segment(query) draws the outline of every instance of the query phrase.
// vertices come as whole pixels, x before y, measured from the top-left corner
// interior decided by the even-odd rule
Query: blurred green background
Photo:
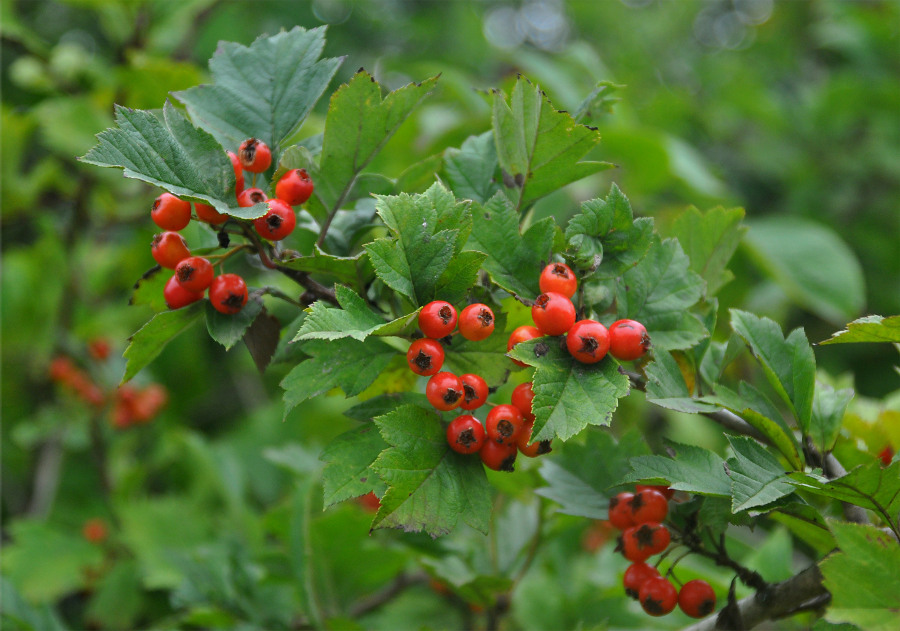
[[[314,474],[320,447],[349,426],[341,399],[321,399],[281,420],[279,381],[286,363],[260,376],[243,348],[226,352],[198,328],[180,337],[137,379],[138,387],[160,382],[168,391],[169,405],[150,425],[116,432],[85,402],[54,385],[47,373],[53,356],[68,355],[109,393],[122,375],[125,341],[152,313],[127,304],[133,283],[151,266],[149,207],[157,192],[120,174],[76,163],[112,121],[112,104],[160,108],[169,93],[207,80],[206,62],[221,39],[249,44],[259,35],[293,27],[328,25],[326,56],[346,56],[332,90],[363,66],[390,89],[440,73],[439,88],[401,129],[370,169],[395,178],[409,166],[490,128],[490,109],[484,90],[509,86],[519,72],[541,85],[557,108],[574,111],[600,80],[620,85],[612,111],[592,114],[604,138],[590,157],[618,166],[540,201],[533,216],[555,215],[562,224],[581,201],[602,194],[615,181],[640,215],[654,216],[662,230],[683,207],[744,206],[750,229],[731,267],[736,278],[721,295],[722,303],[770,316],[788,329],[803,325],[811,342],[821,341],[859,315],[900,313],[900,2],[729,0],[482,1],[344,0],[302,1],[128,0],[6,1],[2,2],[2,382],[3,534],[17,542],[3,555],[4,602],[17,603],[34,628],[167,626],[282,628],[296,623],[292,612],[313,610],[367,628],[398,628],[397,620],[470,627],[484,593],[493,593],[523,559],[510,550],[508,564],[465,591],[460,587],[485,543],[460,537],[440,542],[382,532],[368,538],[365,509],[351,504],[322,514]],[[639,627],[647,621],[622,601],[609,551],[587,555],[577,543],[585,521],[556,516],[550,550],[513,592],[513,626],[538,629],[569,618]],[[859,393],[878,398],[896,389],[895,351],[887,345],[841,345],[816,352],[820,366],[835,376],[852,373]],[[366,611],[364,598],[400,571],[419,582],[388,606]],[[110,546],[102,550],[79,537],[83,521],[99,515],[111,525]],[[457,572],[460,588],[449,595],[426,588],[421,568],[444,577]],[[534,498],[501,509],[499,519],[531,524]],[[88,343],[108,339],[113,355],[102,363],[89,358]],[[638,403],[622,408],[619,423],[633,425],[648,412]],[[554,582],[565,565],[583,585],[566,592]],[[760,553],[781,564],[783,539],[774,538]],[[327,97],[307,124],[311,134],[321,129]],[[190,226],[190,242],[211,237]],[[353,575],[362,558],[369,571]],[[655,431],[674,431],[662,420]]]

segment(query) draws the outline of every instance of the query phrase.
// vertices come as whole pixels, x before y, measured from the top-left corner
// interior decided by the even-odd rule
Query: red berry
[[[636,492],[639,492],[648,489],[655,490],[663,494],[666,499],[669,500],[674,496],[675,490],[665,485],[643,485],[639,484],[635,486]]]
[[[368,512],[374,513],[378,511],[380,507],[380,499],[373,491],[358,497],[357,500],[361,507]]]
[[[173,231],[178,231],[186,227],[190,221],[191,215],[191,206],[190,202],[184,201],[169,193],[162,193],[154,202],[151,212],[151,217],[155,224],[164,230]]]
[[[153,419],[158,413],[168,402],[168,393],[165,387],[157,383],[153,383],[141,390],[139,390],[131,401],[131,414],[133,423],[144,423]]]
[[[459,330],[461,335],[467,340],[478,341],[485,339],[493,332],[495,321],[494,315],[490,308],[483,304],[477,303],[465,307],[459,315]]]
[[[590,364],[599,362],[605,357],[609,348],[609,335],[605,326],[597,321],[587,319],[576,322],[568,331],[566,339],[566,345],[569,352],[579,362]]]
[[[258,188],[250,188],[242,191],[237,197],[237,202],[240,207],[249,207],[259,203],[268,202],[268,198],[262,190]]]
[[[518,452],[515,443],[506,443],[502,444],[492,440],[486,440],[479,452],[483,464],[489,468],[498,471],[510,472],[514,471],[514,465]]]
[[[203,291],[192,291],[185,288],[177,281],[177,276],[173,275],[169,280],[166,285],[163,293],[165,301],[169,309],[178,309],[193,303],[203,298]]]
[[[423,338],[413,342],[410,346],[407,352],[407,359],[410,369],[416,374],[423,376],[430,376],[438,373],[443,364],[445,356],[443,348],[439,342],[428,338]]]
[[[292,233],[296,225],[296,216],[291,206],[282,200],[276,198],[268,200],[269,210],[265,215],[254,220],[254,226],[259,235],[271,241],[278,241],[284,239]]]
[[[623,533],[621,539],[622,556],[634,562],[643,561],[652,555],[659,554],[667,548],[671,540],[671,536],[666,526],[656,522],[649,522],[627,528]]]
[[[557,336],[567,332],[575,322],[576,317],[575,308],[571,301],[564,295],[553,292],[546,292],[539,295],[532,308],[532,318],[536,326],[543,334]]]
[[[175,277],[178,283],[184,288],[190,291],[201,293],[209,287],[214,277],[214,270],[212,265],[206,258],[195,256],[191,256],[180,261],[175,269]]]
[[[313,193],[314,187],[313,182],[308,173],[305,169],[293,169],[286,172],[279,180],[276,185],[276,197],[283,200],[292,206],[298,205],[307,201]]]
[[[87,344],[88,351],[92,358],[98,361],[104,361],[110,356],[111,348],[109,341],[104,338],[94,338]]]
[[[635,524],[640,524],[648,522],[662,522],[666,517],[668,510],[668,504],[664,495],[658,491],[651,489],[645,489],[635,493],[629,504],[633,520]]]
[[[630,503],[633,497],[633,493],[627,492],[621,492],[609,500],[609,508],[608,519],[612,525],[620,530],[624,530],[635,525],[630,505]]]
[[[532,405],[534,397],[533,386],[532,382],[527,382],[516,386],[511,395],[511,404],[517,408],[521,412],[524,419],[527,422],[533,423],[535,419],[532,409]]]
[[[546,440],[531,442],[534,421],[525,421],[523,426],[516,439],[516,444],[519,452],[526,456],[531,458],[548,453],[552,450],[550,440]]]
[[[88,520],[83,524],[82,533],[86,540],[92,543],[101,543],[108,537],[108,528],[106,522],[100,518],[93,518]]]
[[[485,403],[489,394],[489,389],[485,380],[478,375],[466,373],[460,376],[463,387],[464,394],[463,399],[460,404],[461,408],[467,410],[475,410]]]
[[[234,314],[240,311],[248,300],[248,290],[245,282],[242,277],[236,274],[226,273],[214,278],[209,288],[209,299],[214,308],[224,314]]]
[[[229,219],[228,215],[220,213],[211,205],[200,203],[195,203],[194,205],[195,211],[199,220],[214,225],[219,225],[224,223]]]
[[[659,571],[654,567],[643,562],[634,562],[627,568],[623,577],[623,584],[626,593],[630,598],[638,599],[640,588],[646,580],[660,576]]]
[[[495,406],[488,414],[485,423],[486,432],[489,439],[501,443],[511,443],[515,445],[515,442],[524,425],[524,420],[522,415],[516,406],[505,404]]]
[[[507,352],[511,351],[514,346],[521,342],[540,337],[543,335],[536,327],[528,325],[524,325],[516,328],[510,335],[507,345]],[[527,367],[527,364],[514,359],[511,360],[518,365],[523,367]]]
[[[690,617],[699,618],[705,617],[715,610],[716,602],[716,596],[711,586],[705,580],[699,579],[694,579],[684,584],[681,588],[678,594],[678,604],[682,611]]]
[[[674,610],[677,600],[677,591],[670,581],[663,577],[653,577],[645,580],[639,591],[639,600],[644,611],[652,616],[662,616],[667,614]]]
[[[234,171],[236,181],[235,190],[236,195],[239,195],[244,190],[245,184],[243,172],[240,161],[235,153],[228,151],[227,154],[232,164]]]
[[[457,322],[457,313],[454,307],[450,303],[443,301],[432,301],[423,307],[418,316],[418,326],[427,337],[435,339],[439,339],[451,334],[456,326]]]
[[[617,360],[630,361],[640,358],[650,347],[650,338],[644,326],[640,323],[633,320],[624,319],[614,322],[609,329],[609,351]]]
[[[474,416],[466,414],[456,417],[447,427],[446,434],[448,443],[453,450],[462,454],[470,454],[479,451],[482,447],[485,441],[485,430],[481,423]]]
[[[154,235],[151,244],[151,254],[158,264],[165,268],[174,269],[181,260],[190,256],[190,253],[183,237],[176,232],[165,232]]]
[[[426,386],[426,395],[429,402],[437,409],[443,411],[449,411],[459,406],[464,396],[464,392],[461,380],[455,375],[449,372],[439,372],[430,378]]]
[[[272,160],[271,152],[268,146],[263,142],[254,138],[250,138],[241,143],[237,154],[241,165],[244,170],[254,173],[261,173],[267,170],[271,164]]]
[[[540,276],[539,281],[539,286],[542,293],[553,292],[558,293],[570,298],[574,295],[577,289],[577,280],[573,271],[566,265],[562,263],[551,263],[545,267]]]
[[[894,451],[891,445],[886,445],[878,455],[878,457],[884,466],[886,467],[890,465],[893,459]]]

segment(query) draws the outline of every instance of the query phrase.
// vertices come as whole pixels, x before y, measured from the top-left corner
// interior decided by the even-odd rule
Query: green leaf
[[[705,448],[682,444],[670,443],[667,449],[671,457],[659,455],[639,456],[632,459],[630,463],[633,472],[623,477],[622,482],[644,482],[654,484],[666,484],[676,490],[682,490],[692,493],[711,496],[731,497],[731,481],[726,472],[725,461],[713,452]]]
[[[820,382],[816,383],[809,434],[820,453],[826,453],[832,450],[839,434],[846,409],[855,393],[853,389],[849,388],[837,390],[827,384]]]
[[[203,312],[201,304],[195,303],[187,307],[158,313],[130,338],[130,342],[124,353],[124,357],[127,361],[122,383],[127,382],[161,353],[165,346],[173,339],[199,320]]]
[[[248,301],[240,311],[234,314],[224,314],[215,309],[210,302],[206,301],[206,306],[205,310],[207,330],[211,338],[224,346],[228,351],[241,340],[248,329],[263,309],[262,300],[254,299]]]
[[[836,548],[836,543],[827,526],[825,520],[816,508],[805,503],[791,502],[786,504],[780,504],[771,512],[767,514],[768,518],[784,525],[800,540],[808,544],[823,555]]]
[[[434,537],[450,533],[461,519],[477,530],[487,533],[491,509],[491,491],[480,460],[456,453],[449,448],[444,428],[434,413],[415,406],[404,406],[374,420],[384,439],[391,447],[382,453],[372,466],[389,488],[381,499],[381,506],[372,524],[373,528],[400,528],[406,531],[424,531]]]
[[[729,436],[728,439],[736,457],[728,460],[729,474],[732,481],[732,513],[766,506],[794,492],[794,487],[787,478],[783,466],[765,449],[751,438]]]
[[[539,274],[549,259],[552,249],[555,230],[555,223],[552,218],[547,218],[534,224],[522,235],[519,230],[519,217],[509,200],[498,192],[483,206],[472,204],[473,229],[467,247],[486,253],[488,257],[483,264],[484,269],[489,273],[493,282],[510,293],[532,299],[541,293],[538,284]]]
[[[339,282],[351,285],[358,285],[360,281],[360,275],[364,264],[365,254],[360,253],[352,257],[341,257],[328,254],[315,246],[311,255],[307,256],[301,256],[281,262],[280,265],[296,270],[316,274],[331,276]]]
[[[846,329],[835,333],[831,338],[819,343],[820,345],[865,342],[900,343],[900,316],[892,316],[885,318],[881,316],[874,315],[860,318],[848,324]]]
[[[832,229],[816,222],[801,218],[784,216],[749,221],[749,230],[743,242],[748,252],[760,268],[771,276],[795,302],[834,324],[843,324],[859,314],[865,303],[865,279],[856,256]]]
[[[119,560],[98,582],[88,608],[86,617],[100,623],[104,628],[121,629],[135,628],[135,624],[143,605],[143,587],[137,565],[133,560]]]
[[[790,476],[792,483],[801,489],[815,494],[854,504],[878,512],[887,522],[895,524],[900,510],[900,460],[895,460],[889,467],[882,467],[880,462],[873,462],[857,467],[844,476],[832,480],[814,473],[794,473]]]
[[[264,141],[272,150],[276,160],[282,149],[281,145],[304,121],[324,91],[343,60],[339,58],[319,59],[325,44],[325,27],[307,30],[298,26],[270,37],[260,37],[248,47],[234,42],[221,42],[209,63],[213,84],[197,86],[173,95],[185,105],[193,120],[213,135],[223,147],[235,152],[242,141],[252,137]]]
[[[691,262],[691,268],[707,282],[707,296],[713,296],[734,277],[726,267],[746,231],[746,227],[741,225],[745,213],[742,208],[725,209],[720,206],[704,213],[691,206],[677,218],[673,225],[673,232],[683,247]]]
[[[445,346],[445,356],[444,369],[458,375],[470,373],[481,375],[490,386],[500,386],[507,380],[509,371],[513,366],[507,354],[506,344],[508,337],[501,333],[505,328],[506,318],[505,314],[495,309],[496,316],[494,333],[484,340],[478,341],[467,340],[460,335],[454,335],[449,345]]]
[[[374,490],[379,497],[384,493],[385,488],[371,466],[380,453],[388,447],[374,424],[367,423],[335,438],[323,451],[320,458],[327,464],[323,472],[324,507],[327,507],[350,498],[360,496]]]
[[[0,601],[4,605],[0,613],[0,624],[6,629],[13,631],[67,631],[67,627],[63,623],[51,605],[45,605],[35,606],[25,600],[10,580],[5,577],[0,577]]]
[[[444,170],[448,184],[457,198],[471,200],[483,205],[501,189],[494,179],[498,163],[493,133],[489,131],[477,136],[469,136],[459,148],[448,148],[444,153]]]
[[[379,395],[361,402],[345,411],[344,415],[352,419],[362,422],[368,422],[397,408],[404,405],[415,405],[428,409],[432,409],[424,394],[405,391]]]
[[[735,309],[730,309],[732,329],[742,337],[762,366],[766,376],[772,386],[790,407],[804,435],[808,433],[811,420],[815,381],[815,360],[812,349],[802,329],[795,329],[785,340],[780,328],[774,321]]]
[[[640,263],[617,280],[616,293],[618,317],[634,319],[644,324],[651,338],[652,346],[666,350],[690,348],[709,335],[696,316],[686,311],[696,304],[704,292],[704,280],[690,269],[690,262],[676,239],[667,239],[661,242],[655,234],[650,249]]]
[[[322,152],[318,169],[312,173],[315,184],[314,194],[307,204],[308,211],[318,220],[323,220],[341,207],[357,176],[381,149],[418,104],[429,94],[436,84],[438,76],[419,83],[412,83],[389,94],[382,100],[381,88],[367,72],[361,70],[355,74],[348,84],[343,85],[332,95],[325,123]]]
[[[891,536],[872,526],[832,521],[829,527],[837,540],[840,552],[829,556],[820,563],[824,584],[833,597],[824,617],[832,622],[847,622],[855,624],[868,631],[891,631],[896,629],[900,610],[900,574],[896,571],[900,564],[900,547]]]
[[[352,290],[340,285],[335,285],[335,294],[341,308],[332,308],[324,301],[317,301],[307,310],[308,314],[296,336],[293,341],[316,339],[333,340],[348,337],[361,341],[371,335],[398,335],[412,327],[417,320],[418,310],[387,323],[367,305],[364,299]]]
[[[503,170],[507,187],[518,188],[516,208],[518,212],[534,201],[567,184],[613,166],[602,162],[578,161],[600,141],[600,134],[596,129],[577,124],[568,113],[555,110],[539,87],[520,77],[508,99],[502,91],[494,91],[492,123],[499,162]]]
[[[164,289],[170,277],[163,268],[157,265],[146,272],[141,277],[134,285],[132,295],[128,303],[134,306],[143,305],[147,305],[156,312],[164,311],[168,309],[164,295]]]
[[[444,272],[438,280],[435,289],[435,296],[450,303],[457,303],[463,300],[471,288],[476,284],[483,265],[487,257],[486,253],[471,251],[465,251],[460,253],[451,260]]]
[[[684,377],[678,364],[669,352],[656,348],[653,355],[654,359],[645,369],[647,381],[646,388],[647,401],[661,407],[688,413],[697,413],[712,412],[716,410],[717,406],[694,399],[685,382]]]
[[[546,440],[558,437],[564,441],[577,434],[588,425],[608,426],[617,407],[619,398],[626,396],[630,389],[628,377],[620,371],[618,363],[609,359],[590,365],[577,362],[558,342],[558,338],[547,337],[520,343],[508,355],[536,368],[533,380],[534,397],[532,406],[535,417],[533,435],[535,440]]]
[[[613,105],[622,99],[612,96],[615,92],[624,88],[626,86],[607,81],[599,81],[592,91],[580,104],[573,115],[574,119],[579,123],[583,119],[592,120],[596,120],[604,115],[611,114],[613,109]]]

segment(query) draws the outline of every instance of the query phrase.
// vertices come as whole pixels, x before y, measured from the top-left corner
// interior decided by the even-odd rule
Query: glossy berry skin
[[[151,244],[151,253],[154,259],[160,266],[170,269],[174,269],[180,261],[190,256],[190,253],[183,237],[176,232],[170,231],[154,235]]]
[[[426,386],[426,396],[429,402],[437,409],[443,411],[448,411],[458,407],[464,396],[464,392],[461,380],[455,375],[449,372],[438,372],[430,378]]]
[[[265,143],[255,138],[249,138],[241,143],[237,155],[243,169],[252,173],[261,173],[267,170],[271,164],[272,160],[271,151]]]
[[[634,491],[639,492],[648,489],[655,490],[663,494],[667,500],[671,500],[674,495],[675,490],[665,485],[645,485],[637,484]]]
[[[190,202],[184,201],[169,193],[162,193],[154,202],[151,212],[151,217],[155,224],[164,230],[171,231],[178,231],[186,227],[190,221],[191,215],[191,206]]]
[[[631,361],[642,357],[650,347],[650,338],[644,326],[640,323],[633,320],[624,319],[614,322],[609,328],[609,352],[617,359],[623,361]]]
[[[238,207],[249,207],[259,203],[268,202],[268,198],[262,190],[254,187],[243,190],[237,197]]]
[[[626,529],[623,533],[621,539],[622,555],[634,562],[644,561],[648,558],[665,550],[671,541],[671,535],[666,526],[656,522],[648,522]]]
[[[647,579],[642,585],[639,591],[639,600],[644,611],[650,615],[656,617],[665,615],[674,610],[678,596],[677,591],[669,580],[661,576]]]
[[[448,426],[446,432],[447,440],[450,447],[455,451],[462,454],[469,454],[478,452],[484,444],[486,439],[485,430],[481,423],[474,416],[466,414],[456,417]]]
[[[668,512],[668,504],[664,495],[654,489],[645,489],[635,493],[629,504],[633,520],[635,524],[640,524],[648,522],[663,522]]]
[[[505,443],[510,443],[514,445],[517,438],[524,426],[524,420],[520,411],[514,406],[505,404],[495,406],[488,414],[485,423],[485,427],[488,439],[496,442]]]
[[[164,288],[163,295],[168,308],[173,310],[181,308],[202,299],[204,295],[202,291],[197,292],[186,289],[177,281],[177,278],[174,274],[169,280]]]
[[[532,382],[527,382],[516,386],[511,395],[511,404],[517,408],[521,412],[523,419],[527,422],[533,423],[535,419],[532,409],[532,405],[534,397]]]
[[[195,211],[199,220],[212,225],[219,225],[224,223],[228,220],[229,216],[216,211],[214,207],[210,205],[201,203],[195,203],[194,205]]]
[[[550,440],[546,440],[531,442],[534,421],[526,421],[522,429],[519,433],[516,439],[516,444],[519,452],[527,457],[532,458],[548,453],[552,450]]]
[[[487,338],[494,331],[495,319],[492,310],[484,304],[478,303],[465,307],[459,315],[458,324],[460,333],[465,339],[473,341],[479,341]]]
[[[479,375],[467,373],[460,376],[463,387],[464,395],[460,405],[462,409],[471,411],[481,407],[487,400],[489,393],[489,389],[485,380]]]
[[[577,280],[573,271],[566,265],[562,263],[551,263],[544,268],[539,278],[539,285],[541,292],[553,292],[558,293],[570,298],[576,293],[577,287]]]
[[[228,151],[227,154],[232,164],[234,171],[236,181],[235,190],[235,194],[238,195],[245,189],[245,183],[242,166],[238,157],[235,153]]]
[[[175,269],[175,277],[178,283],[187,290],[195,292],[202,292],[210,286],[214,276],[214,270],[212,265],[206,258],[195,256],[191,256],[180,261]]]
[[[457,322],[457,313],[455,308],[449,303],[445,301],[432,301],[425,305],[418,314],[418,325],[420,329],[427,338],[440,339],[452,333],[456,326]]]
[[[889,466],[893,460],[894,455],[894,451],[891,445],[886,445],[878,455],[877,457],[881,462],[884,467]]]
[[[659,577],[660,573],[655,567],[642,562],[634,562],[627,568],[623,577],[623,585],[626,593],[630,598],[638,599],[640,588],[647,579]]]
[[[635,525],[630,505],[632,499],[635,494],[628,492],[621,492],[609,500],[609,508],[608,519],[613,526],[620,530],[625,530]]]
[[[539,330],[546,335],[558,336],[567,332],[575,322],[576,316],[575,308],[571,300],[562,294],[551,292],[546,292],[539,295],[532,308],[532,319]]]
[[[576,360],[582,363],[591,364],[601,361],[606,355],[609,349],[609,335],[605,326],[597,321],[587,319],[575,322],[568,332],[566,339],[566,345],[569,352]]]
[[[271,241],[279,241],[290,235],[293,231],[296,225],[296,216],[290,205],[279,199],[272,199],[268,201],[269,210],[265,215],[254,220],[254,226],[258,234],[264,238]]]
[[[694,618],[703,618],[714,612],[716,605],[716,597],[712,588],[709,583],[701,579],[694,579],[684,584],[679,591],[678,596],[678,606],[687,615]]]
[[[513,330],[507,343],[507,352],[511,351],[516,345],[522,342],[544,336],[536,327],[529,325],[523,325]],[[527,364],[514,359],[511,360],[518,366],[527,367]]]
[[[410,346],[407,352],[407,359],[410,369],[416,374],[423,376],[432,376],[439,372],[443,364],[445,356],[443,348],[439,342],[428,338],[423,338],[414,341]]]
[[[236,274],[227,273],[216,276],[209,287],[209,298],[212,305],[217,311],[226,314],[234,314],[240,311],[248,300],[248,290],[245,282],[242,277]]]
[[[307,201],[313,193],[314,187],[313,182],[308,173],[305,169],[293,169],[286,172],[279,180],[276,185],[276,197],[283,200],[292,206],[298,205]]]
[[[483,464],[492,470],[508,472],[514,472],[514,465],[518,452],[515,443],[499,443],[493,440],[487,439],[479,452]]]

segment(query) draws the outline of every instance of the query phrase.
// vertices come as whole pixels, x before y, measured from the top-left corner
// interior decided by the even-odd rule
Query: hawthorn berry
[[[380,499],[373,491],[357,497],[357,501],[362,508],[368,512],[375,513],[379,510],[381,504]]]
[[[253,187],[243,190],[237,197],[238,206],[243,207],[249,207],[259,203],[263,203],[269,200],[265,193],[261,189]]]
[[[480,421],[471,415],[465,414],[457,417],[447,426],[446,434],[448,443],[453,450],[462,454],[470,454],[479,451],[485,443],[485,431]]]
[[[605,326],[597,321],[587,319],[575,322],[569,330],[566,339],[566,345],[569,352],[578,362],[590,364],[599,362],[605,357],[609,349],[609,335]]]
[[[614,322],[609,328],[609,351],[616,359],[624,361],[631,361],[642,357],[650,347],[650,338],[643,324],[632,320],[624,319]]]
[[[531,311],[533,320],[538,329],[545,335],[557,336],[567,332],[575,322],[576,314],[574,305],[565,295],[553,292],[546,292],[537,297]]]
[[[516,386],[511,395],[511,404],[517,408],[521,412],[523,419],[527,422],[533,423],[535,419],[532,409],[532,404],[534,397],[533,386],[532,382],[527,382]]]
[[[886,467],[890,465],[893,459],[894,455],[894,451],[891,445],[886,445],[879,453],[877,457],[881,461],[882,465]]]
[[[473,341],[479,341],[488,337],[494,331],[495,319],[492,310],[486,305],[479,303],[466,306],[459,315],[458,325],[460,333],[465,339]]]
[[[244,170],[253,173],[261,173],[267,170],[271,164],[272,160],[271,151],[265,143],[255,138],[249,138],[241,143],[237,154],[241,165]]]
[[[190,256],[190,253],[183,237],[176,232],[169,231],[160,233],[154,235],[151,244],[151,253],[154,259],[160,266],[170,269],[174,269],[180,261]]]
[[[236,154],[228,150],[227,154],[232,164],[234,171],[236,183],[235,188],[235,194],[238,195],[244,190],[245,182],[243,172],[240,161]]]
[[[229,219],[228,215],[220,213],[211,205],[200,203],[199,202],[194,204],[195,211],[199,220],[212,225],[219,225],[224,223]]]
[[[485,380],[479,375],[467,373],[460,376],[464,393],[463,399],[460,403],[461,408],[467,410],[474,410],[482,406],[487,400],[489,393],[489,389]]]
[[[678,596],[678,606],[687,615],[694,618],[704,618],[715,610],[716,602],[716,597],[714,591],[707,581],[700,579],[694,579],[684,584],[679,591]]]
[[[101,337],[90,340],[87,346],[88,351],[92,358],[98,361],[104,361],[109,357],[111,350],[110,342],[106,339]]]
[[[502,443],[511,443],[515,445],[516,440],[524,425],[524,420],[522,414],[515,406],[507,404],[502,404],[494,407],[488,414],[485,422],[485,426],[487,437],[491,440]]]
[[[212,305],[217,311],[226,314],[234,314],[239,312],[248,301],[248,290],[245,282],[241,276],[231,273],[225,273],[214,278],[209,288],[209,298]]]
[[[313,182],[308,173],[305,169],[293,169],[286,172],[279,180],[276,185],[276,197],[283,200],[292,206],[296,206],[305,202],[309,199],[313,192],[314,186]]]
[[[577,280],[573,271],[566,265],[562,263],[551,263],[544,268],[539,278],[539,286],[542,293],[553,292],[558,293],[570,298],[574,295],[577,289]]]
[[[517,344],[528,340],[537,338],[543,335],[536,327],[529,325],[524,325],[518,327],[511,333],[507,343],[507,352],[510,352]],[[527,367],[527,364],[512,358],[513,363],[522,367]]]
[[[292,233],[296,225],[296,216],[291,206],[282,200],[276,198],[268,201],[269,209],[265,215],[254,220],[254,227],[259,235],[271,241],[278,241],[284,239]]]
[[[630,503],[633,498],[634,494],[629,492],[621,492],[609,500],[609,508],[608,519],[612,525],[620,530],[624,530],[635,525],[633,514],[631,510]]]
[[[461,380],[455,375],[449,372],[438,372],[430,378],[426,386],[426,396],[429,402],[437,409],[443,411],[449,411],[459,406],[464,396],[464,392]]]
[[[621,536],[621,550],[625,558],[634,562],[644,561],[649,557],[660,553],[666,549],[671,541],[671,534],[666,526],[657,522],[646,522],[626,529]]]
[[[84,522],[82,529],[82,535],[89,543],[101,543],[108,537],[108,528],[106,522],[100,518],[92,518]]]
[[[180,261],[175,268],[175,277],[178,283],[184,288],[190,291],[197,292],[202,292],[210,286],[214,276],[214,270],[212,265],[207,259],[197,256],[191,256]]]
[[[639,595],[640,588],[646,580],[660,576],[659,572],[655,567],[642,562],[634,562],[626,570],[623,577],[623,584],[626,595],[632,598],[637,599]]]
[[[203,298],[203,291],[194,291],[187,289],[180,284],[177,279],[177,275],[173,275],[164,288],[163,295],[168,308],[173,310],[178,309],[193,303]]]
[[[533,458],[548,453],[552,450],[550,440],[545,440],[530,442],[533,430],[534,422],[526,420],[516,439],[516,444],[519,452],[528,457]]]
[[[674,610],[678,596],[677,591],[670,581],[661,576],[647,579],[641,586],[639,592],[639,600],[644,611],[652,616],[662,616],[667,614]]]
[[[445,356],[444,350],[440,343],[435,340],[427,338],[423,338],[414,341],[410,346],[407,352],[407,359],[410,369],[416,374],[423,376],[429,376],[434,375],[439,372],[443,364]]]
[[[483,464],[492,470],[508,472],[514,472],[514,465],[518,452],[517,447],[515,443],[500,443],[488,439],[484,443],[479,452]]]
[[[636,493],[644,490],[649,489],[655,490],[663,494],[667,500],[671,500],[674,495],[675,491],[668,486],[664,485],[643,485],[639,484],[635,487]]]
[[[426,337],[436,339],[440,339],[452,333],[457,323],[457,313],[455,308],[449,303],[445,301],[432,301],[425,305],[418,314],[418,325]]]
[[[190,202],[184,201],[169,193],[163,193],[154,201],[151,212],[151,217],[154,223],[164,230],[171,231],[178,231],[186,227],[190,221],[191,215],[191,206]]]
[[[668,504],[664,495],[655,489],[644,489],[635,493],[629,503],[629,507],[632,514],[632,518],[635,524],[641,524],[647,522],[662,522],[665,518],[668,512]]]

